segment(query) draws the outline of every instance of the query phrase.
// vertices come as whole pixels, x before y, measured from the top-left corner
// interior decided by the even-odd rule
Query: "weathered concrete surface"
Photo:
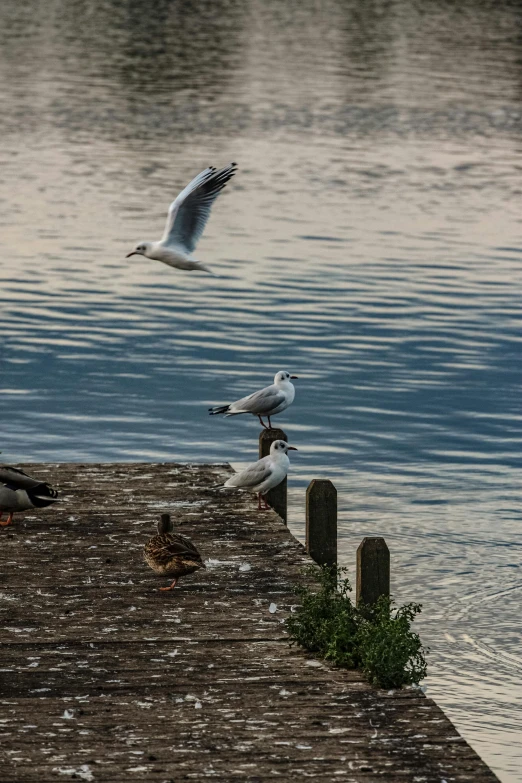
[[[355,672],[337,670],[288,645],[282,622],[295,599],[290,588],[308,557],[274,512],[257,512],[255,497],[207,489],[226,477],[229,467],[143,464],[81,465],[25,465],[29,471],[54,483],[65,502],[51,509],[16,516],[14,527],[0,530],[2,554],[0,573],[1,642],[0,675],[0,781],[41,782],[73,779],[109,782],[202,780],[293,781],[311,777],[318,781],[473,782],[496,780],[435,704],[417,691],[375,691]],[[157,591],[171,580],[156,577],[142,561],[142,548],[163,511],[168,511],[211,563],[208,569],[183,578],[171,594]]]

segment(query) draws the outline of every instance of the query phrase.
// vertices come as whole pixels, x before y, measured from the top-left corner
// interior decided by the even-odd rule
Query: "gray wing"
[[[0,482],[1,482],[15,489],[33,489],[39,486],[45,482],[32,478],[22,470],[9,466],[2,466],[0,469]]]
[[[169,533],[165,535],[167,535],[170,540],[172,544],[177,544],[182,550],[188,553],[199,556],[199,553],[196,547],[191,540],[184,536],[180,534],[176,533]]]
[[[230,405],[230,413],[245,412],[249,412],[257,415],[269,412],[277,407],[285,401],[285,394],[274,385],[272,385],[250,395],[235,402]]]
[[[180,246],[191,254],[202,234],[209,216],[213,203],[221,191],[236,172],[237,168],[234,162],[219,170],[209,167],[196,176],[185,188],[170,205],[164,234],[161,241],[166,245]]]
[[[272,465],[269,457],[265,457],[257,462],[250,465],[242,471],[231,477],[224,485],[230,487],[247,488],[254,487],[260,484],[268,478],[272,472]]]

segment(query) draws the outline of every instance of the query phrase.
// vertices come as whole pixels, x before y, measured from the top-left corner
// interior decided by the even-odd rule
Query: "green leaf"
[[[307,583],[296,587],[296,592],[301,602],[297,609],[285,622],[292,643],[298,644],[325,659],[345,668],[360,668],[372,684],[386,688],[396,688],[410,684],[417,684],[426,676],[427,668],[424,649],[417,634],[411,630],[411,624],[422,607],[418,604],[410,603],[396,609],[391,598],[381,597],[374,606],[360,605],[356,608],[350,599],[351,587],[344,568],[309,566],[304,573],[308,578]]]

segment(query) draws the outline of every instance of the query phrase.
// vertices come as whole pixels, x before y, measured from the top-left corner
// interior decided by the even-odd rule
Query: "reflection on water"
[[[250,460],[255,454],[255,419],[209,420],[207,405],[239,397],[269,381],[277,369],[287,368],[300,376],[296,402],[279,420],[300,449],[292,461],[292,526],[302,536],[304,488],[311,477],[330,476],[339,488],[342,556],[351,568],[362,535],[385,535],[393,555],[395,598],[424,602],[420,631],[432,651],[428,689],[504,782],[520,780],[519,738],[521,729],[520,571],[521,319],[521,10],[517,3],[296,2],[213,0],[201,3],[135,0],[5,1],[0,6],[1,153],[0,158],[2,253],[0,276],[2,449],[8,460]],[[197,254],[222,276],[187,275],[125,253],[139,240],[161,236],[168,201],[201,167],[237,160],[241,170],[217,203]]]

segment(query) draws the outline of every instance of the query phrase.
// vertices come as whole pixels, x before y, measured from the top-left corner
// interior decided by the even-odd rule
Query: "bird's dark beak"
[[[288,446],[287,449],[288,450],[297,450],[295,451],[299,450],[297,448],[292,446]]]
[[[133,255],[138,254],[140,254],[136,251],[133,251],[129,253],[124,257],[127,258]]]
[[[292,375],[289,377],[292,379],[298,379],[298,376]]]

